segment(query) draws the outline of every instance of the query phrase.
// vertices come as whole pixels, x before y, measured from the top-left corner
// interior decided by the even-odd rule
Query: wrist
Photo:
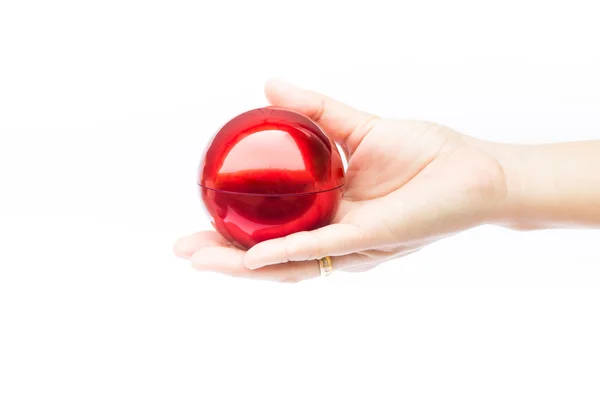
[[[527,145],[496,143],[485,143],[485,149],[498,163],[503,173],[503,196],[496,204],[491,217],[491,222],[498,225],[517,230],[533,230],[542,228],[545,223],[532,213],[540,199],[535,199],[535,166],[530,164],[531,158],[531,153],[535,151],[535,146]]]
[[[493,223],[517,230],[528,230],[565,227],[596,227],[600,225],[600,178],[599,169],[600,141],[531,145],[524,145],[493,143],[485,143],[484,148],[500,165],[504,175],[505,194],[494,210]]]
[[[524,158],[527,150],[524,146],[484,141],[471,137],[465,136],[461,138],[471,147],[476,149],[483,156],[482,161],[476,169],[481,175],[475,179],[478,196],[474,197],[478,200],[468,205],[469,215],[474,217],[474,225],[489,224],[498,225],[521,230],[536,228],[522,218],[523,212],[523,178],[519,169],[519,159]]]
[[[543,228],[545,223],[533,212],[539,199],[535,198],[535,178],[535,167],[531,163],[531,155],[535,150],[536,146],[515,144],[509,144],[476,140],[476,145],[496,162],[498,168],[501,172],[501,179],[496,179],[496,186],[495,193],[499,193],[488,208],[486,223],[502,226],[517,230],[533,230]]]

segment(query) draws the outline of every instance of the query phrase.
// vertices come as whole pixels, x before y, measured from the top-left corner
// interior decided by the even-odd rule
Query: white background
[[[532,143],[600,138],[600,30],[592,2],[387,2],[351,2],[100,1],[49,1],[2,0],[0,11],[0,399],[349,399],[542,398],[597,399],[600,395],[600,343],[599,339],[600,235],[597,231],[554,231],[518,233],[492,227],[474,229],[366,274],[336,276],[291,286],[240,280],[198,272],[170,253],[176,237],[210,227],[202,212],[195,185],[196,166],[207,139],[224,122],[241,111],[266,104],[261,87],[268,77],[281,77],[383,116],[421,118],[444,123],[465,134],[496,141]]]

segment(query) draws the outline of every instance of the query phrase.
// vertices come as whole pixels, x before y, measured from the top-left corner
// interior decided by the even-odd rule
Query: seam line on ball
[[[336,190],[344,187],[344,184],[333,188],[319,191],[304,192],[294,193],[263,193],[241,192],[229,191],[211,188],[205,186],[198,183],[197,185],[202,188],[212,191],[225,194],[239,195],[256,196],[270,196],[277,197],[292,196],[296,196],[316,194],[323,193]]]

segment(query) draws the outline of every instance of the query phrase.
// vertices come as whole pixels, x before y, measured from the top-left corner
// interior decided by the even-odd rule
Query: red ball
[[[283,109],[270,107],[252,110],[237,116],[222,127],[211,140],[200,164],[198,183],[202,200],[216,230],[234,245],[246,249],[262,241],[285,236],[296,232],[313,230],[330,224],[340,204],[345,180],[345,173],[341,156],[336,146],[312,120],[298,113]]]

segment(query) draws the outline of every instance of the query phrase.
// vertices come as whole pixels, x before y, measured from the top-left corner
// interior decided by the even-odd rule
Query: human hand
[[[327,135],[341,146],[349,159],[344,197],[332,224],[314,231],[296,233],[288,236],[259,243],[247,251],[236,248],[214,231],[201,232],[179,239],[175,245],[175,254],[190,259],[194,267],[241,277],[295,282],[320,275],[317,259],[330,255],[335,270],[365,271],[386,261],[414,252],[439,239],[478,225],[493,221],[506,195],[506,184],[502,166],[487,150],[490,144],[458,133],[445,126],[423,121],[385,119],[352,108],[320,94],[298,88],[281,81],[269,81],[264,89],[271,105],[287,108],[306,115],[320,125]]]

